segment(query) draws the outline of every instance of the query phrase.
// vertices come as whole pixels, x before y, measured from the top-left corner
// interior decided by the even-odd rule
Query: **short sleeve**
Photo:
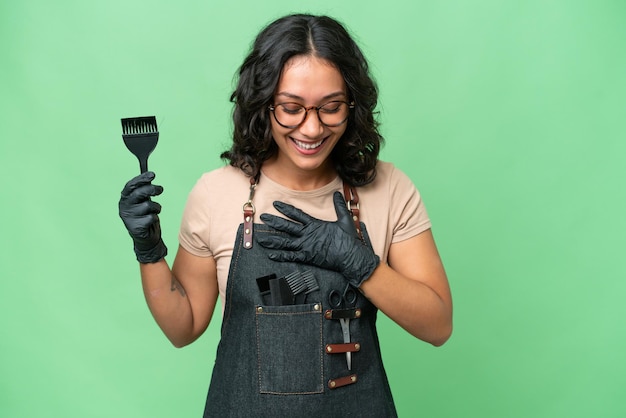
[[[390,179],[390,214],[393,226],[392,239],[392,243],[403,241],[419,234],[431,228],[431,222],[428,215],[420,194],[418,190],[408,176],[400,170],[394,167]]]
[[[182,247],[189,252],[194,255],[202,257],[208,257],[213,255],[209,245],[210,227],[210,207],[207,205],[209,192],[206,183],[206,175],[198,180],[189,194],[183,214],[179,234],[179,242]]]

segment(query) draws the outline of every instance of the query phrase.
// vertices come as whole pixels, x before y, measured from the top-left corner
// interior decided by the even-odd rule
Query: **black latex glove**
[[[119,214],[134,242],[134,249],[138,261],[142,263],[154,263],[164,258],[167,254],[167,249],[161,238],[161,231],[158,215],[161,210],[161,206],[151,200],[152,196],[160,195],[163,191],[162,187],[151,183],[155,176],[154,172],[148,171],[134,178],[127,183],[121,193],[119,204]]]
[[[359,238],[353,221],[340,192],[335,192],[333,199],[338,219],[334,222],[323,221],[312,217],[291,205],[278,201],[274,202],[274,207],[280,212],[296,222],[268,214],[262,214],[260,217],[263,222],[274,229],[287,233],[287,237],[274,235],[270,236],[263,236],[257,235],[258,242],[266,248],[275,250],[268,255],[270,259],[277,261],[299,262],[313,265],[323,268],[340,272],[352,286],[359,287],[363,281],[369,278],[380,262],[379,257]]]

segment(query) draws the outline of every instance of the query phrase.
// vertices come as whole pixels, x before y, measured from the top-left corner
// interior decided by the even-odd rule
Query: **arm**
[[[160,195],[163,191],[163,187],[151,184],[156,174],[152,172],[145,172],[129,181],[122,191],[119,203],[119,214],[133,240],[134,248],[140,267],[144,294],[150,310],[158,324],[171,342],[177,347],[181,347],[194,341],[202,334],[209,324],[216,302],[218,291],[215,261],[212,257],[203,258],[194,256],[179,246],[172,271],[165,260],[167,249],[161,237],[161,229],[158,215],[162,207],[157,203],[152,201],[151,197]]]
[[[392,244],[389,251],[388,266],[381,262],[369,278],[362,283],[360,289],[380,310],[414,336],[438,347],[446,342],[452,331],[452,303],[450,290],[445,271],[436,247],[431,230],[428,230],[407,240]]]
[[[218,288],[215,262],[212,257],[203,258],[193,255],[180,246],[171,270],[164,259],[154,263],[144,263],[140,264],[143,289],[147,303],[152,314],[159,326],[175,347],[182,347],[195,341],[207,328],[212,317],[218,295]]]

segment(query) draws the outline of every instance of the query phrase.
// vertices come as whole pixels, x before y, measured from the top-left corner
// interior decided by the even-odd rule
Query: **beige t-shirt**
[[[180,245],[192,254],[202,257],[215,257],[220,297],[223,305],[230,263],[238,227],[243,221],[243,207],[249,197],[250,181],[240,170],[231,166],[225,166],[203,175],[191,191],[183,214],[179,237]],[[386,262],[390,245],[413,237],[430,228],[431,224],[419,193],[409,178],[392,164],[378,161],[376,179],[366,186],[357,188],[359,197],[360,219],[365,225],[374,250],[382,262]],[[308,191],[295,191],[282,186],[261,173],[253,201],[256,210],[255,223],[260,223],[259,214],[268,213],[283,216],[273,208],[272,201],[279,200],[288,203],[319,219],[331,221],[337,220],[332,197],[335,190],[343,191],[343,181],[338,177],[330,183],[319,189]]]

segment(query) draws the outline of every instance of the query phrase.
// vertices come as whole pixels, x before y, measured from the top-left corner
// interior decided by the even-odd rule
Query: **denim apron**
[[[397,415],[381,357],[376,327],[377,308],[357,291],[356,310],[359,316],[349,321],[350,340],[358,350],[351,351],[351,370],[348,370],[345,352],[336,349],[344,342],[340,321],[329,314],[329,294],[333,289],[342,294],[348,282],[339,273],[303,264],[271,261],[268,256],[269,251],[256,242],[256,236],[280,233],[263,224],[254,224],[252,216],[238,227],[228,278],[221,335],[203,417],[396,417]],[[305,303],[291,305],[271,306],[266,305],[257,285],[257,278],[273,274],[280,277],[305,269],[313,273],[320,289],[307,295]],[[361,223],[361,230],[369,246],[365,225]]]

